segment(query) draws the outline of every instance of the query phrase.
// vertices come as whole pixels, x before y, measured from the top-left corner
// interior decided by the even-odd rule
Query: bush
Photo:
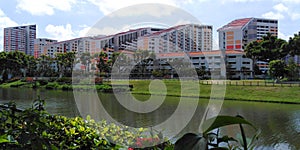
[[[8,83],[14,82],[20,80],[22,78],[18,77],[14,77],[14,78],[9,79],[11,80],[5,81]]]
[[[48,83],[45,88],[48,89],[57,89],[59,86],[59,84],[55,82],[51,82],[53,83]]]
[[[42,86],[49,84],[48,83],[48,81],[46,80],[38,80],[39,84]]]
[[[112,91],[112,87],[110,85],[104,84],[100,84],[102,85],[96,85],[96,89],[101,91],[104,92],[111,92]]]
[[[151,137],[147,134],[148,130],[142,128],[136,129],[131,129],[125,126],[118,126],[112,123],[108,124],[106,121],[96,122],[88,116],[84,119],[79,117],[69,118],[62,116],[52,115],[46,112],[44,108],[44,101],[40,100],[35,100],[31,108],[23,110],[18,109],[14,103],[9,103],[5,105],[0,105],[0,120],[1,118],[0,127],[0,149],[108,149],[106,150],[115,149],[125,149],[125,147],[111,143],[106,139],[114,139],[114,141],[123,145],[144,146],[151,140],[152,145],[156,145],[156,143],[164,143],[159,146],[172,146],[171,143],[164,142],[163,137],[159,134],[151,134]],[[154,150],[158,148],[150,148]],[[127,149],[133,149],[132,147]]]
[[[13,83],[9,86],[12,87],[19,87],[25,85],[27,83],[21,82],[15,82],[17,83]]]
[[[11,103],[6,105],[6,109],[0,111],[1,121],[0,125],[1,129],[0,132],[0,145],[1,149],[97,149],[107,149],[118,148],[116,145],[112,144],[100,136],[95,129],[91,128],[90,125],[81,118],[77,117],[73,118],[69,118],[62,116],[51,115],[44,111],[43,101],[35,101],[32,108],[24,110],[17,109],[15,104]]]
[[[72,90],[72,88],[73,90],[72,85],[62,85],[62,90]]]
[[[72,78],[70,77],[61,77],[63,78],[59,78],[55,81],[59,83],[72,84]]]

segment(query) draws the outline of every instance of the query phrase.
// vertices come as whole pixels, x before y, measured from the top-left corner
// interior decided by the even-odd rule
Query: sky
[[[3,51],[3,28],[22,25],[37,24],[37,38],[48,38],[55,39],[59,41],[85,36],[91,31],[90,29],[102,19],[113,14],[121,9],[126,9],[127,18],[133,16],[142,12],[146,11],[154,16],[163,12],[167,15],[157,17],[168,18],[168,15],[178,16],[174,11],[163,9],[132,9],[132,12],[125,8],[139,4],[150,3],[165,4],[181,10],[191,15],[204,24],[213,26],[213,35],[214,49],[217,49],[218,38],[217,29],[230,22],[236,19],[250,17],[263,18],[278,19],[279,31],[279,38],[287,39],[300,31],[300,0],[125,0],[40,0],[0,0],[0,51]],[[121,29],[110,25],[96,33],[107,34],[115,33]],[[133,25],[127,25],[123,23],[123,27],[129,28]],[[183,20],[175,24],[189,23]],[[116,20],[112,24],[119,24]],[[121,10],[119,16],[123,15]]]

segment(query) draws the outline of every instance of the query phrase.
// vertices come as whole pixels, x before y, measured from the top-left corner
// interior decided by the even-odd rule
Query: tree
[[[89,72],[89,68],[91,61],[91,57],[90,53],[82,53],[80,56],[80,58],[81,64],[85,65],[85,71]]]
[[[69,52],[65,53],[57,53],[56,55],[56,59],[55,57],[56,64],[58,69],[59,77],[67,76],[71,76],[71,75],[73,68],[73,64],[75,57],[75,53],[73,52]]]
[[[294,34],[294,37],[290,37],[288,43],[286,47],[286,50],[288,50],[290,55],[292,56],[299,55],[300,55],[300,31],[298,34]]]
[[[288,60],[288,63],[286,67],[286,75],[289,81],[290,80],[298,80],[299,76],[299,68],[298,66],[292,58]]]
[[[287,42],[284,40],[276,37],[269,33],[267,33],[267,35],[263,37],[261,41],[253,41],[251,42],[247,45],[245,50],[246,54],[247,57],[253,59],[254,63],[255,62],[258,60],[269,62],[269,61],[281,59],[287,55],[289,51],[287,50],[286,45],[287,47]]]
[[[151,69],[150,67],[155,59],[155,54],[153,53],[151,53],[147,50],[138,50],[133,54],[134,58],[133,60],[135,64],[135,66],[133,70],[133,73],[138,74],[138,76],[142,76],[144,77],[146,73],[151,74],[150,69]]]
[[[269,72],[270,76],[276,79],[277,80],[284,76],[285,72],[285,65],[284,61],[280,60],[272,60],[271,62],[270,60],[269,67]]]
[[[98,53],[100,54],[95,54],[95,56],[97,59],[97,63],[96,65],[99,71],[100,75],[101,75],[102,72],[106,72],[106,73],[110,72],[110,65],[108,61],[107,62],[107,57],[108,57],[107,53],[103,52]]]
[[[37,70],[36,75],[41,77],[48,76],[53,76],[55,72],[55,69],[54,71],[52,64],[53,66],[53,59],[48,56],[44,55],[41,55],[37,60]]]

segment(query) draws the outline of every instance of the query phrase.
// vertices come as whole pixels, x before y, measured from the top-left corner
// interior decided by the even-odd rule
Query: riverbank
[[[298,86],[271,86],[239,85],[240,86],[232,85],[226,85],[226,90],[224,100],[250,101],[263,102],[282,103],[295,104],[300,104],[300,87]],[[198,94],[202,98],[209,98],[212,91],[212,85],[208,84],[208,85],[200,81],[199,85],[200,91],[195,91],[193,86],[194,84],[190,83],[196,81],[184,81],[183,84],[187,85],[184,93],[181,94],[181,88],[180,81],[176,80],[165,80],[164,82],[167,88],[167,92],[166,95],[171,96],[194,96]],[[137,94],[143,94],[150,95],[149,88],[150,80],[139,80],[137,81],[130,81],[129,83],[133,85],[133,89],[132,93]],[[163,94],[159,89],[152,91],[152,94]],[[235,81],[238,82],[244,82],[242,81]],[[120,81],[121,83],[125,81]]]
[[[251,81],[254,83],[258,83],[258,85],[253,84],[249,84],[249,81],[231,81],[235,84],[228,84],[228,80],[226,87],[223,88],[226,89],[224,97],[225,100],[248,101],[264,102],[279,103],[296,104],[300,104],[300,86],[282,86],[278,85],[272,86],[264,85],[262,81]],[[181,84],[179,80],[162,80],[166,86],[167,91],[168,92],[164,93],[161,85],[156,86],[155,85],[150,94],[149,87],[151,80],[133,80],[129,81],[130,86],[121,86],[126,84],[126,81],[121,80],[113,83],[119,85],[120,90],[126,90],[131,89],[133,94],[149,95],[152,94],[161,95],[165,94],[168,96],[174,96],[178,97],[183,96],[189,97],[198,96],[201,98],[210,98],[212,90],[212,85],[207,81],[199,81],[199,87],[200,91],[196,90],[197,83],[196,85],[194,80],[188,80],[181,83],[184,85],[186,85],[184,90],[181,90]],[[0,88],[8,88],[12,87],[25,88],[42,88],[56,90],[71,90],[75,89],[80,90],[87,90],[96,88],[98,91],[105,92],[112,92],[111,82],[103,82],[103,84],[89,85],[77,84],[79,85],[66,84],[54,82],[48,82],[47,84],[35,83],[29,83],[18,80],[10,83],[5,83],[0,85]],[[221,80],[219,82],[214,84],[221,84]],[[184,91],[184,93],[180,92]]]

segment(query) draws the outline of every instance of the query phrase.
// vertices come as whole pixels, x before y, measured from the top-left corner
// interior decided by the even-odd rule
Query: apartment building
[[[177,53],[179,52],[171,53],[161,53],[156,55],[158,59],[166,61],[166,62],[171,61],[174,59],[183,59],[187,57],[188,57],[195,68],[205,68],[205,70],[210,72],[210,73],[216,77],[223,77],[227,76],[227,78],[236,79],[244,79],[253,78],[253,63],[251,59],[247,58],[245,58],[244,53],[243,51],[237,50],[212,50],[214,51],[193,52],[183,53],[185,52]],[[162,69],[171,69],[171,67],[166,66]],[[226,73],[225,71],[226,68]]]
[[[42,54],[44,54],[44,46],[50,44],[55,43],[58,41],[56,40],[45,38],[38,38],[34,40],[34,57],[37,58]]]
[[[87,37],[83,37],[81,38],[77,38],[65,41],[55,42],[48,44],[44,45],[43,48],[43,54],[51,57],[54,58],[57,52],[58,53],[75,52],[75,53],[80,54],[86,52],[90,52],[91,50],[91,43],[92,39]]]
[[[273,19],[251,18],[241,18],[243,19],[238,19],[234,20],[227,24],[217,30],[219,35],[219,46],[221,50],[244,50],[247,44],[251,42],[251,41],[260,40],[268,33],[270,33],[275,36],[279,35],[278,34],[278,21]]]
[[[161,53],[180,52],[207,51],[211,51],[212,49],[212,26],[208,25],[191,24],[187,24],[185,25],[180,25],[163,30],[154,33],[149,35],[143,36],[138,39],[138,49],[148,50],[153,51],[156,53]]]
[[[20,26],[4,28],[4,48],[3,48],[5,52],[16,51],[20,51],[25,53],[26,54],[34,56],[34,40],[36,37],[36,25],[28,25],[26,26]]]

